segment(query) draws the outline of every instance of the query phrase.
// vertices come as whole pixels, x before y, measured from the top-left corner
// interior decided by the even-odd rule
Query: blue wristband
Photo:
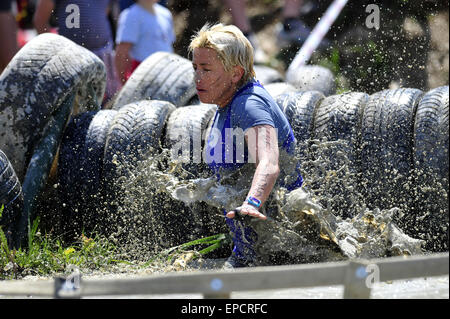
[[[249,204],[259,209],[261,205],[261,201],[258,199],[254,197],[250,196],[247,199],[248,204]]]

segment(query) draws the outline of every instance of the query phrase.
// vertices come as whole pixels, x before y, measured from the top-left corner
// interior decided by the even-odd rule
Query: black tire
[[[209,104],[194,105],[181,107],[174,110],[169,117],[163,141],[163,147],[171,153],[173,147],[179,146],[187,152],[183,155],[190,154],[184,159],[190,163],[182,163],[182,169],[175,169],[170,173],[181,179],[185,178],[190,179],[198,177],[202,177],[204,173],[210,175],[210,173],[201,157],[203,153],[204,142],[214,114],[217,106]],[[208,215],[212,213],[215,209],[200,211],[200,205],[186,205],[184,202],[173,199],[170,195],[154,190],[154,195],[148,196],[148,201],[143,204],[145,210],[153,213],[151,219],[147,224],[152,224],[152,233],[157,234],[151,241],[156,242],[155,246],[161,246],[165,248],[171,247],[210,234],[205,229],[205,225],[210,219]],[[199,148],[196,152],[196,156],[200,156],[200,163],[191,163],[194,159],[193,154],[194,147]],[[149,189],[153,185],[148,185],[143,189]]]
[[[349,161],[355,165],[353,170],[357,170],[357,165],[359,146],[359,136],[361,127],[362,115],[369,98],[368,94],[357,92],[351,92],[327,97],[318,105],[314,119],[314,139],[329,141],[334,141],[343,140],[342,148],[335,150],[343,153],[348,157]],[[329,154],[331,158],[337,158],[337,154]],[[335,169],[338,167],[334,166],[330,169]]]
[[[315,65],[305,65],[296,70],[291,76],[287,78],[287,82],[291,84],[296,88],[301,91],[317,91],[322,92],[326,96],[332,95],[336,93],[336,84],[334,76],[332,72],[328,69],[321,66]]]
[[[314,166],[314,178],[311,182],[310,186],[319,199],[321,204],[331,210],[334,214],[343,218],[351,218],[358,209],[361,199],[354,191],[359,169],[359,145],[362,114],[369,97],[364,93],[350,93],[343,94],[326,97],[317,107],[314,119],[313,137],[316,144],[311,149],[311,156],[318,165]]]
[[[139,166],[139,162],[149,159],[154,155],[158,155],[162,150],[161,139],[165,135],[166,123],[171,115],[177,108],[169,102],[154,100],[144,100],[129,104],[119,109],[114,119],[108,133],[104,156],[104,167],[103,182],[107,208],[102,216],[102,231],[109,236],[113,236],[129,243],[136,240],[137,235],[150,245],[149,249],[163,237],[167,235],[171,238],[175,236],[174,229],[166,229],[164,234],[155,236],[155,229],[163,229],[166,225],[171,224],[169,220],[157,222],[159,217],[153,216],[157,214],[163,216],[166,211],[172,211],[174,206],[164,206],[169,199],[165,200],[163,195],[158,193],[158,189],[154,189],[150,176],[144,180],[132,178],[145,173],[146,168]]]
[[[60,200],[63,204],[66,222],[66,230],[78,232],[82,230],[88,233],[94,230],[96,211],[102,208],[103,196],[101,181],[103,167],[103,156],[106,139],[106,134],[113,117],[117,112],[113,110],[103,110],[82,113],[74,117],[69,123],[65,131],[61,144],[58,165],[59,193]]]
[[[125,207],[121,204],[129,199],[124,197],[131,188],[136,186],[124,186],[124,182],[130,183],[130,177],[137,173],[138,163],[161,152],[161,144],[160,140],[169,114],[175,109],[174,105],[168,102],[153,100],[145,100],[126,105],[117,112],[109,128],[103,158],[103,169],[102,184],[105,209],[99,217],[101,221],[101,232],[109,236],[112,235],[122,238],[127,235],[125,229],[129,229],[129,218],[133,218],[130,207]],[[135,201],[146,201],[140,198]],[[133,180],[133,184],[139,181]]]
[[[82,207],[85,200],[82,195],[82,189],[85,182],[79,179],[79,174],[85,169],[85,161],[84,146],[88,128],[96,112],[92,111],[79,114],[73,117],[68,124],[64,132],[60,147],[58,161],[58,187],[59,199],[62,205],[63,219],[63,230],[71,235],[75,232],[80,231],[83,227],[82,221],[83,219],[81,215],[83,211]]]
[[[153,54],[141,63],[120,91],[116,100],[113,105],[113,109],[118,109],[130,103],[146,99],[167,101],[178,107],[185,105],[196,95],[196,90],[194,80],[194,71],[192,67],[192,63],[188,60],[175,54],[166,52],[158,52]]]
[[[161,150],[161,143],[160,139],[170,114],[175,110],[175,106],[169,102],[154,100],[145,100],[126,105],[119,110],[115,116],[108,131],[104,155],[103,158],[104,167],[103,178],[107,184],[112,183],[120,176],[126,176],[128,170],[134,168],[138,162],[160,152]]]
[[[259,65],[254,65],[254,69],[256,76],[255,76],[258,81],[263,85],[267,85],[273,83],[282,82],[285,80],[284,79],[280,72],[275,69],[271,68],[267,66]]]
[[[448,156],[449,148],[449,86],[443,86],[434,89],[425,94],[418,105],[415,119],[414,132],[414,163],[417,170],[421,171],[423,176],[432,175],[441,180],[445,185],[449,180],[449,160]]]
[[[373,208],[377,207],[381,209],[395,207],[405,208],[406,201],[410,194],[408,188],[412,166],[413,132],[414,118],[418,102],[422,95],[422,91],[415,89],[397,89],[395,90],[385,90],[371,95],[364,111],[361,132],[361,164],[362,182],[361,186],[366,196],[368,207]]]
[[[277,97],[276,101],[277,103],[285,114],[293,130],[295,138],[297,139],[298,148],[300,151],[299,156],[300,154],[301,159],[307,158],[309,153],[308,146],[309,141],[313,138],[313,133],[314,113],[321,100],[324,99],[324,95],[317,91],[308,91],[304,92],[300,92],[283,94]]]
[[[448,156],[449,146],[449,86],[443,86],[432,90],[425,94],[418,105],[415,119],[414,132],[414,147],[413,151],[415,184],[413,196],[411,196],[414,215],[409,221],[408,230],[418,238],[425,240],[425,249],[436,252],[448,251],[448,234],[449,212],[448,198],[449,180],[449,160]]]
[[[18,177],[22,181],[26,171],[28,161],[35,145],[42,135],[46,125],[61,105],[71,94],[75,93],[79,111],[98,107],[95,100],[101,101],[105,90],[106,74],[103,62],[90,51],[61,36],[53,34],[42,34],[33,39],[18,52],[0,76],[0,87],[2,91],[0,98],[0,126],[2,130],[0,137],[0,146],[11,161]]]
[[[275,99],[280,95],[288,93],[293,93],[298,91],[295,87],[288,83],[284,82],[274,82],[276,83],[271,83],[264,86],[264,87],[273,98]]]
[[[207,137],[209,125],[218,107],[211,104],[201,104],[197,105],[187,106],[176,109],[171,115],[168,120],[166,134],[164,138],[164,147],[171,150],[172,159],[177,159],[182,161],[184,170],[189,173],[188,178],[196,178],[210,173],[206,164],[202,159],[204,149],[205,141]]]
[[[118,112],[114,110],[100,110],[95,115],[90,123],[86,136],[83,153],[84,153],[85,165],[83,171],[84,179],[88,181],[86,187],[87,194],[97,194],[100,186],[103,174],[103,159],[107,138],[107,134],[115,116]]]
[[[17,237],[16,239],[18,223],[23,211],[23,195],[21,185],[14,170],[5,153],[0,149],[0,210],[3,205],[3,211],[0,220],[0,226],[6,237],[10,248],[18,248],[20,244]]]

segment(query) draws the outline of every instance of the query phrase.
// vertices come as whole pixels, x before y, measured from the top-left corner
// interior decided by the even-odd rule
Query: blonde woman
[[[248,224],[238,225],[239,221],[234,217],[247,216],[265,221],[267,217],[262,209],[280,175],[285,176],[295,173],[295,177],[286,184],[284,178],[279,184],[291,190],[301,186],[303,180],[296,166],[288,172],[284,172],[284,166],[280,170],[279,158],[280,152],[293,154],[296,142],[290,125],[284,114],[273,99],[260,83],[255,80],[255,73],[253,69],[253,50],[251,44],[236,26],[206,25],[193,37],[189,47],[192,57],[197,92],[201,102],[219,105],[206,147],[206,161],[219,179],[224,172],[235,171],[245,164],[253,162],[255,166],[254,174],[249,186],[248,194],[241,206],[224,213],[233,235],[234,247],[233,252],[225,267],[234,267],[251,266],[257,264],[257,257],[253,246],[258,236]],[[236,133],[242,131],[242,141]]]

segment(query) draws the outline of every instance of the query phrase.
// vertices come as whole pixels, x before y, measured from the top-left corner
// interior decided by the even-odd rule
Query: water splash
[[[251,220],[251,224],[259,235],[255,249],[261,257],[261,264],[277,264],[330,261],[351,258],[372,258],[401,255],[414,255],[423,253],[424,241],[410,237],[397,225],[396,220],[403,215],[399,207],[367,209],[358,186],[358,176],[345,154],[341,153],[338,157],[301,158],[306,182],[304,187],[290,192],[280,187],[274,188],[268,206],[277,210],[277,214],[268,221]],[[122,239],[125,234],[127,247],[145,255],[190,240],[220,232],[228,232],[222,211],[240,206],[249,189],[242,186],[251,179],[254,168],[253,163],[243,167],[237,177],[226,176],[219,183],[214,175],[200,178],[190,178],[190,173],[184,170],[182,164],[170,160],[169,150],[165,150],[156,156],[150,157],[128,170],[128,174],[116,181],[119,190],[117,199],[118,209],[115,218],[120,217],[121,223],[113,237]],[[310,147],[323,150],[322,155],[329,154],[331,148],[337,148],[342,141],[332,142],[308,141]]]

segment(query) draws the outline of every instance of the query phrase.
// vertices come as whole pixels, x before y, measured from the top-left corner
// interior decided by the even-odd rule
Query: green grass
[[[39,219],[35,219],[29,232],[28,246],[16,250],[9,248],[5,234],[0,225],[0,280],[21,278],[27,275],[36,275],[47,276],[64,273],[74,267],[78,268],[82,272],[94,270],[108,272],[117,264],[127,264],[140,269],[145,268],[152,264],[170,265],[178,256],[188,251],[194,251],[196,257],[204,256],[230,242],[229,237],[224,234],[220,234],[195,240],[157,253],[146,262],[137,263],[133,260],[127,260],[121,257],[120,250],[106,238],[98,235],[90,237],[82,235],[76,241],[69,244],[65,243],[57,236],[49,234],[42,234],[39,229]],[[4,208],[0,207],[0,219]]]
[[[18,249],[10,249],[3,231],[0,225],[0,279],[8,279],[19,278],[25,275],[49,275],[57,273],[61,273],[72,266],[81,269],[102,269],[107,268],[117,262],[117,258],[116,247],[109,242],[104,238],[97,236],[90,238],[83,235],[76,241],[69,244],[65,244],[57,237],[55,238],[48,234],[41,234],[38,228],[39,224],[39,219],[35,219],[29,233],[28,247],[22,247]],[[2,211],[4,208],[0,208],[0,219]]]
[[[141,266],[146,267],[153,263],[161,263],[170,264],[179,256],[189,251],[195,252],[194,259],[200,257],[205,256],[209,253],[213,251],[231,243],[231,239],[228,235],[224,234],[219,234],[211,236],[194,240],[190,242],[186,243],[164,250],[157,254],[152,258]]]

